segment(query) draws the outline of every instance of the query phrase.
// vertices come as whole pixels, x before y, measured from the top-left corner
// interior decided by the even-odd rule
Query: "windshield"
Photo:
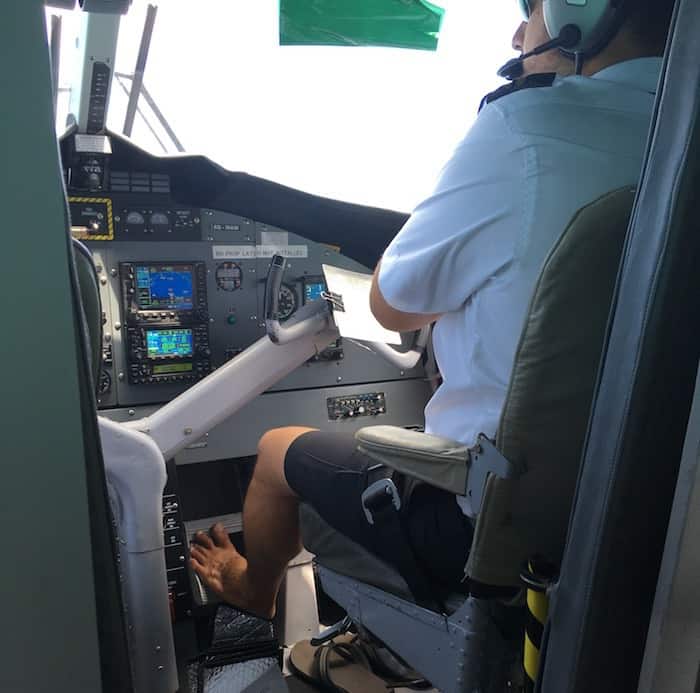
[[[279,0],[173,0],[157,3],[158,10],[144,80],[146,89],[186,152],[203,154],[230,170],[242,171],[316,194],[354,202],[409,211],[429,193],[442,165],[474,120],[481,96],[501,84],[494,71],[512,55],[511,37],[521,20],[517,3],[511,0],[477,3],[449,0],[437,3],[446,9],[437,52],[383,48],[279,46]],[[75,63],[75,44],[80,32],[81,13],[50,10],[46,12],[63,16],[60,91],[57,109],[57,130],[63,131],[68,111],[69,91],[80,73]],[[148,4],[147,0],[136,0],[121,22],[115,72],[133,75]],[[131,137],[136,143],[155,154],[178,151],[143,97]],[[122,77],[113,81],[108,126],[113,132],[123,130],[130,79]]]

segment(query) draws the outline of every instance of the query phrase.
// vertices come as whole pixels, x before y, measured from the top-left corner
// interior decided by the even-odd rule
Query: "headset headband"
[[[531,11],[529,0],[518,0],[521,12],[523,14],[525,21],[528,21],[530,17]]]

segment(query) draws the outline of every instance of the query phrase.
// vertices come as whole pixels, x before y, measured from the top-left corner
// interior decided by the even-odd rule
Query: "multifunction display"
[[[120,264],[122,299],[126,320],[130,324],[188,325],[208,321],[208,314],[206,287],[206,265],[201,262],[188,263],[184,262],[135,262]]]
[[[146,330],[146,336],[147,354],[149,359],[192,356],[193,352],[193,333],[192,329],[170,329],[168,330]]]
[[[129,383],[134,384],[146,384],[194,381],[206,376],[211,371],[209,341],[207,324],[203,324],[188,328],[176,329],[166,328],[162,329],[141,327],[129,327],[127,333]]]
[[[128,377],[131,384],[152,384],[196,381],[206,376],[211,371],[209,337],[209,322],[206,287],[206,266],[200,262],[136,262],[120,263],[122,301],[127,327],[127,349]]]
[[[195,282],[194,265],[135,265],[137,289],[137,300],[138,308],[142,311],[191,311],[194,306],[194,297],[193,293]]]

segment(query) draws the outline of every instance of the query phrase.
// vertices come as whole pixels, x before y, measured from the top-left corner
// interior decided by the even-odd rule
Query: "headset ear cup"
[[[519,0],[519,4],[521,12],[523,16],[524,21],[528,21],[530,17],[531,12],[530,11],[530,0]]]
[[[604,48],[620,26],[619,22],[625,0],[575,0],[576,4],[571,0],[543,0],[543,14],[545,26],[551,38],[558,37],[564,25],[573,24],[580,29],[582,38],[578,45],[564,52],[568,54],[582,53],[589,56]]]
[[[555,3],[550,0],[543,0],[542,9],[545,27],[550,38],[555,38],[558,34],[556,27],[557,9],[554,5]]]

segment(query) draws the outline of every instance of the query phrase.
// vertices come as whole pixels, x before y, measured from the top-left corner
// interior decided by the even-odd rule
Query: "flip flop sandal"
[[[403,676],[382,659],[376,647],[382,648],[382,645],[376,646],[370,641],[355,635],[354,647],[364,654],[365,658],[363,661],[367,661],[372,671],[377,675],[384,680],[386,686],[391,689],[396,688],[408,688],[419,691],[433,688],[432,684],[429,682],[417,672],[403,665]]]
[[[290,651],[289,665],[293,672],[301,678],[324,689],[333,693],[386,693],[393,690],[380,678],[372,673],[369,660],[358,644],[354,635],[344,635],[320,646],[313,647],[308,640],[296,644]]]

